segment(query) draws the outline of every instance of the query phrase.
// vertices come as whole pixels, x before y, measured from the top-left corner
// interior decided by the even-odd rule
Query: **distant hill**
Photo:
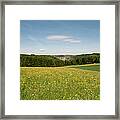
[[[64,61],[61,60],[53,56],[47,55],[35,55],[31,54],[31,55],[24,54],[20,54],[20,66],[23,67],[49,67],[53,66],[51,67],[58,66],[63,66],[64,65]]]
[[[70,60],[74,59],[75,56],[71,55],[55,55],[55,57],[61,60],[65,61],[66,60]]]
[[[77,57],[90,56],[100,56],[100,53],[93,53],[91,54],[87,54],[75,55],[54,55],[55,57],[59,59],[64,61],[67,60],[73,60]]]
[[[20,54],[20,66],[23,67],[57,67],[71,65],[89,64],[96,63],[100,63],[100,54],[98,53],[92,53],[94,54],[90,54],[74,55],[40,55],[30,54],[32,55],[24,54]]]

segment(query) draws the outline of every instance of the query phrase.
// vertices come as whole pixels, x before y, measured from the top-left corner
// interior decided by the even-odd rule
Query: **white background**
[[[57,5],[6,5],[5,8],[5,114],[8,115],[114,115],[115,113],[115,6],[113,5]],[[63,101],[65,100],[58,101],[60,100],[51,100],[53,101],[48,100],[44,101],[45,100],[20,100],[20,55],[19,57],[20,51],[20,20],[100,20],[100,62],[101,60],[100,67],[101,71],[100,72],[100,100],[69,100]]]

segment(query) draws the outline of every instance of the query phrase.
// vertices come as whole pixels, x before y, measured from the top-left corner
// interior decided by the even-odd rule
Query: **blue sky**
[[[30,53],[37,54],[51,55],[56,54],[72,54],[70,55],[76,54],[91,53],[96,52],[100,52],[100,21],[98,20],[21,20],[20,23],[20,51],[21,53],[25,53],[32,54]]]

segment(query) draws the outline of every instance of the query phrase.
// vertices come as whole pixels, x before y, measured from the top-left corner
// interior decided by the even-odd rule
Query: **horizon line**
[[[89,53],[85,53],[75,54],[43,54],[31,53],[19,53],[21,54],[34,55],[79,55],[86,54],[90,54],[99,53],[100,55],[100,52],[93,52]]]

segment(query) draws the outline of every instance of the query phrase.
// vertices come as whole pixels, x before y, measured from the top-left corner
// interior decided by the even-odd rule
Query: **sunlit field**
[[[92,65],[92,67],[89,67],[91,65],[88,65],[88,69],[85,67],[86,65],[85,66],[59,67],[21,67],[20,80],[20,96],[21,100],[99,100],[100,98],[100,78],[99,65]]]

